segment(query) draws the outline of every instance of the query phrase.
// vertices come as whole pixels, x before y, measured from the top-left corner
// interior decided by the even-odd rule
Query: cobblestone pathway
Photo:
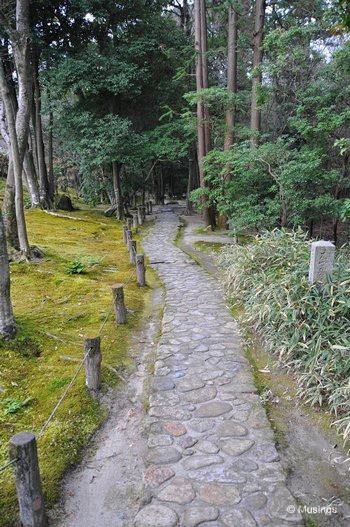
[[[145,479],[152,491],[152,500],[139,511],[134,521],[134,527],[252,527],[256,526],[279,527],[304,525],[298,512],[291,512],[296,504],[285,483],[285,478],[274,443],[272,431],[253,384],[248,362],[242,352],[236,325],[225,304],[217,282],[172,243],[178,224],[177,215],[169,211],[158,214],[158,221],[143,245],[151,261],[166,261],[155,265],[166,289],[166,296],[162,335],[158,344],[149,414],[148,458]]]

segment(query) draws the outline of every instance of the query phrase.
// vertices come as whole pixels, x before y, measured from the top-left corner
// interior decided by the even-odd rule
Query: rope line
[[[4,465],[5,466],[0,467],[0,472],[4,471],[18,461],[18,459],[16,458],[12,460]]]

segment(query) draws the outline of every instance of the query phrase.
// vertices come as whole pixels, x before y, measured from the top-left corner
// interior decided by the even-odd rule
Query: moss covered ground
[[[78,363],[61,357],[82,358],[84,336],[96,336],[103,324],[101,336],[103,360],[102,371],[104,389],[116,381],[116,376],[106,367],[123,368],[131,365],[128,356],[128,344],[142,314],[148,288],[139,289],[136,284],[134,266],[130,265],[127,250],[122,238],[122,224],[114,219],[104,217],[100,211],[85,210],[69,213],[74,219],[68,219],[47,214],[39,210],[27,211],[27,218],[30,243],[43,250],[45,258],[38,263],[11,263],[11,272],[13,305],[18,327],[18,337],[11,343],[0,343],[0,466],[8,461],[8,441],[13,434],[27,430],[38,433],[75,373]],[[38,443],[38,450],[46,503],[51,504],[57,499],[60,479],[66,469],[77,461],[84,445],[105,416],[98,403],[91,399],[85,387],[84,374],[82,370],[74,385]],[[17,511],[12,469],[0,473],[0,527],[9,527],[13,524]],[[127,325],[122,326],[115,325],[112,308],[111,285],[117,282],[124,283],[126,304],[129,310]],[[67,274],[73,262],[82,262],[86,267],[83,274]]]

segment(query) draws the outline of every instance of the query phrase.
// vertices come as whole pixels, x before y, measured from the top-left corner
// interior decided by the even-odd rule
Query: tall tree
[[[238,23],[238,17],[237,6],[230,5],[228,12],[228,41],[227,64],[227,88],[230,94],[236,95],[237,91],[237,45]],[[224,150],[229,150],[232,146],[234,137],[235,115],[236,108],[233,102],[229,104],[229,105],[226,111],[226,124],[224,146]]]
[[[17,110],[13,107],[11,94],[3,62],[0,59],[0,90],[5,109],[6,117],[9,133],[15,185],[15,204],[19,243],[20,249],[24,254],[29,255],[30,250],[24,214],[22,174],[24,157],[27,147],[31,106],[33,93],[32,84],[32,76],[30,54],[30,47],[31,39],[29,19],[29,0],[17,0],[15,12],[15,27],[13,27],[12,16],[7,13],[4,7],[0,7],[0,23],[10,40],[16,69],[18,86],[18,106]]]
[[[252,146],[257,146],[258,142],[258,137],[261,127],[261,112],[258,101],[259,89],[262,79],[262,74],[261,70],[263,55],[263,50],[262,46],[266,6],[266,0],[256,0],[255,9],[255,17],[253,39],[252,85],[251,106],[251,142]]]

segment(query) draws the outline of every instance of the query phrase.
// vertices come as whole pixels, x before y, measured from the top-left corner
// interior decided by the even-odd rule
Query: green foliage
[[[4,410],[3,411],[4,415],[14,414],[18,412],[24,407],[28,405],[32,401],[32,397],[29,397],[24,400],[23,401],[15,398],[8,398],[3,401],[4,406]]]
[[[299,394],[311,405],[326,405],[337,418],[339,428],[346,438],[350,432],[347,428],[350,418],[350,389],[348,381],[350,373],[350,310],[349,293],[350,273],[347,263],[348,254],[339,252],[333,275],[322,289],[308,282],[309,243],[301,230],[291,232],[276,229],[256,237],[253,242],[245,246],[235,245],[225,248],[220,258],[220,263],[225,271],[227,287],[232,298],[244,304],[247,320],[261,335],[266,343],[282,365],[295,371],[298,377]]]
[[[73,275],[78,274],[84,274],[86,270],[87,267],[88,266],[79,260],[74,260],[66,269],[67,274]]]

